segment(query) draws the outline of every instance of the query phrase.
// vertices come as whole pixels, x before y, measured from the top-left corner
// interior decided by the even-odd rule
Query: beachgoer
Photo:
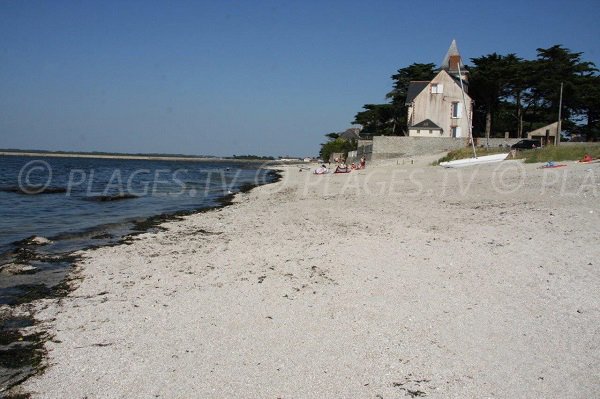
[[[360,169],[364,169],[366,166],[366,160],[364,156],[362,158],[361,156],[360,163]]]
[[[328,170],[325,164],[324,164],[320,167],[316,169],[315,168],[314,174],[324,174],[328,173]]]

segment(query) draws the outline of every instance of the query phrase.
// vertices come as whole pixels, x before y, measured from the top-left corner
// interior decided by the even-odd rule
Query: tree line
[[[472,65],[465,67],[469,73],[468,93],[474,101],[473,124],[473,133],[475,137],[494,136],[503,136],[506,131],[513,137],[524,137],[527,132],[557,121],[561,83],[563,84],[562,129],[569,135],[580,135],[588,140],[600,140],[600,77],[595,64],[582,59],[583,53],[572,51],[558,44],[548,48],[537,48],[537,58],[528,60],[511,53],[505,55],[494,53],[471,59]],[[357,113],[352,123],[362,126],[361,136],[386,135],[407,135],[407,109],[405,102],[410,81],[431,81],[437,72],[434,63],[414,63],[398,70],[392,77],[393,89],[385,95],[388,102],[381,104],[365,104],[362,111]]]

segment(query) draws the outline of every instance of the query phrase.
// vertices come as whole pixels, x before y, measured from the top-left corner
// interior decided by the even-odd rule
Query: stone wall
[[[467,138],[420,137],[398,136],[374,136],[372,140],[359,140],[356,156],[348,159],[348,162],[355,162],[363,156],[369,161],[375,161],[396,158],[403,158],[424,155],[429,155],[462,148],[470,145]],[[489,147],[509,147],[520,140],[520,138],[489,138]],[[485,146],[487,142],[485,138],[475,138],[477,147]]]
[[[498,147],[502,146],[505,147],[509,147],[514,144],[523,139],[520,138],[511,138],[507,139],[503,138],[489,138],[489,147]],[[476,146],[480,147],[481,146],[486,146],[487,141],[485,137],[476,137],[475,140]]]
[[[439,138],[419,137],[397,136],[374,136],[372,142],[372,149],[370,159],[377,160],[435,154],[440,152],[449,151],[465,147],[467,144],[467,138]]]
[[[373,141],[371,140],[364,140],[360,139],[362,140],[358,140],[357,147],[357,151],[353,154],[348,156],[347,163],[358,162],[363,155],[367,161],[371,160]]]

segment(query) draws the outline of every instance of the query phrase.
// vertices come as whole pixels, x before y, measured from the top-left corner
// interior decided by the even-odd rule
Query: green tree
[[[591,141],[595,141],[600,139],[600,76],[596,75],[592,76],[587,76],[582,79],[578,87],[580,91],[579,98],[580,103],[578,107],[579,109],[579,117],[580,125],[574,129],[574,133],[582,133]]]
[[[470,76],[469,94],[475,101],[477,110],[481,112],[485,113],[485,126],[484,131],[485,137],[489,138],[492,131],[492,125],[494,117],[500,105],[502,97],[507,94],[510,68],[521,61],[515,54],[510,54],[505,56],[493,53],[488,55],[477,58],[472,58],[473,67],[469,68]]]
[[[367,135],[371,136],[376,135],[389,135],[394,134],[394,109],[392,104],[367,104],[362,107],[366,110],[357,113],[352,124],[357,124],[362,126],[361,135]]]
[[[516,123],[516,129],[509,128],[506,130],[516,130],[518,137],[523,137],[524,133],[523,126],[525,114],[537,103],[537,97],[531,92],[531,83],[534,78],[535,66],[534,62],[522,59],[513,54],[508,54],[505,59],[505,65],[507,74],[504,100],[509,103],[514,103],[514,120],[511,122]]]
[[[495,131],[516,131],[518,137],[523,137],[526,124],[528,131],[553,122],[557,120],[560,85],[564,83],[563,102],[563,128],[574,131],[581,128],[575,124],[584,121],[589,132],[593,135],[596,117],[594,102],[596,98],[594,80],[596,69],[593,63],[582,61],[580,53],[572,52],[558,44],[547,49],[537,49],[538,54],[536,60],[525,60],[513,54],[501,55],[495,53],[472,59],[473,65],[470,69],[470,92],[476,103],[476,111],[485,115],[485,120],[474,118],[475,131],[484,131],[487,138]]]
[[[549,123],[557,121],[561,82],[563,86],[563,100],[562,107],[563,127],[567,130],[573,130],[580,115],[587,108],[585,102],[591,100],[584,90],[589,79],[594,76],[597,71],[594,64],[590,62],[582,61],[580,52],[572,52],[558,44],[546,49],[537,48],[537,59],[535,63],[536,77],[532,83],[532,93],[539,98],[542,111],[540,117],[540,122]]]
[[[324,135],[330,139],[326,143],[321,143],[320,158],[327,162],[333,153],[343,153],[346,158],[349,151],[353,151],[357,149],[357,140],[347,140],[339,137],[335,138],[331,138],[331,134]]]

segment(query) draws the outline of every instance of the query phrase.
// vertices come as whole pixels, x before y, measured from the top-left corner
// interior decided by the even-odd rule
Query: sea
[[[12,286],[5,273],[0,272],[0,304],[9,304],[21,301],[18,286],[53,284],[60,280],[61,270],[59,259],[77,250],[115,243],[132,233],[148,228],[147,219],[197,211],[219,205],[227,197],[246,188],[271,182],[277,177],[272,171],[255,162],[158,160],[50,157],[0,156],[0,266],[15,262],[32,264],[36,269],[28,271],[30,282],[22,274]],[[44,280],[44,276],[49,270],[54,277]],[[36,240],[46,244],[36,246]]]
[[[277,180],[278,174],[259,163],[221,160],[201,161],[58,157],[0,156],[0,395],[39,371],[45,353],[44,342],[47,338],[43,332],[25,332],[36,323],[32,313],[19,306],[40,298],[57,298],[69,293],[69,274],[78,258],[76,254],[78,250],[124,242],[133,234],[160,229],[160,222],[213,207],[226,205],[235,193]]]
[[[59,157],[0,156],[0,395],[37,372],[42,366],[45,336],[43,332],[25,333],[26,328],[36,324],[33,314],[19,306],[41,298],[58,298],[69,292],[68,277],[78,258],[75,252],[84,249],[125,242],[131,235],[160,228],[160,222],[176,218],[182,215],[226,205],[235,193],[278,180],[278,174],[261,163],[220,160],[208,161],[157,160]]]

